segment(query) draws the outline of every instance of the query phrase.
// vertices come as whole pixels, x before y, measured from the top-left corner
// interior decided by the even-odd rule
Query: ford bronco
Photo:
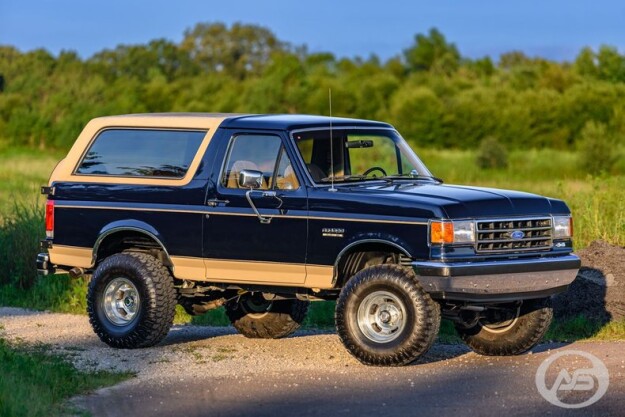
[[[436,338],[442,317],[452,320],[461,337],[474,351],[487,355],[515,355],[531,349],[544,335],[553,316],[549,296],[565,290],[575,278],[581,262],[572,252],[572,218],[563,201],[521,192],[445,184],[433,176],[392,125],[374,121],[299,115],[180,114],[142,114],[96,118],[87,124],[66,157],[57,165],[42,192],[47,195],[45,252],[38,255],[38,270],[45,274],[65,271],[74,276],[90,276],[87,300],[90,323],[101,341],[118,348],[137,348],[155,345],[167,335],[178,303],[191,315],[223,306],[232,325],[246,337],[279,338],[291,334],[301,325],[311,301],[336,300],[335,320],[338,335],[350,354],[369,365],[405,365],[424,355]]]

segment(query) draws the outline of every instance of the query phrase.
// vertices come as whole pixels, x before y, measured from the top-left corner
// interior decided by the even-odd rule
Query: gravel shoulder
[[[44,346],[52,353],[64,355],[81,370],[133,371],[137,377],[118,385],[75,400],[76,404],[87,409],[95,416],[147,415],[154,416],[178,414],[188,416],[212,415],[219,416],[250,415],[319,415],[323,414],[372,415],[454,415],[471,410],[477,415],[501,415],[503,410],[510,415],[620,415],[625,403],[625,342],[577,342],[571,345],[557,344],[540,345],[529,354],[514,357],[496,358],[476,355],[463,345],[436,344],[422,360],[411,366],[400,368],[375,368],[363,366],[348,354],[334,333],[302,331],[289,338],[280,340],[248,339],[235,333],[233,329],[191,326],[174,326],[165,341],[156,347],[138,350],[115,350],[103,344],[92,331],[86,316],[35,312],[12,308],[0,308],[0,337],[19,343]],[[610,370],[610,388],[604,399],[584,410],[566,410],[550,405],[537,392],[533,379],[540,363],[553,353],[565,349],[575,349],[587,351],[599,357]]]

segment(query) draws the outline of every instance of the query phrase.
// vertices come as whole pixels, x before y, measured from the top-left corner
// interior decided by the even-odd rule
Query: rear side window
[[[141,129],[108,129],[99,134],[83,158],[76,171],[77,174],[123,176],[150,177],[182,178],[186,173],[207,131],[196,131]]]

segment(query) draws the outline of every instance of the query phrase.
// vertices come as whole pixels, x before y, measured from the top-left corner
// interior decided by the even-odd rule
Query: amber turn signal
[[[454,230],[453,223],[449,222],[433,221],[435,222],[431,222],[430,229],[430,239],[431,243],[439,244],[450,243],[454,243]]]

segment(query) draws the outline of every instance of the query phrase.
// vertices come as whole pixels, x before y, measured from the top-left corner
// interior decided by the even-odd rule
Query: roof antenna
[[[329,112],[330,120],[329,118],[330,130],[330,154],[331,158],[330,165],[331,171],[330,176],[331,182],[331,186],[329,190],[331,192],[335,192],[338,190],[334,186],[334,168],[333,145],[333,141],[332,118],[332,101],[331,88],[329,88]]]

